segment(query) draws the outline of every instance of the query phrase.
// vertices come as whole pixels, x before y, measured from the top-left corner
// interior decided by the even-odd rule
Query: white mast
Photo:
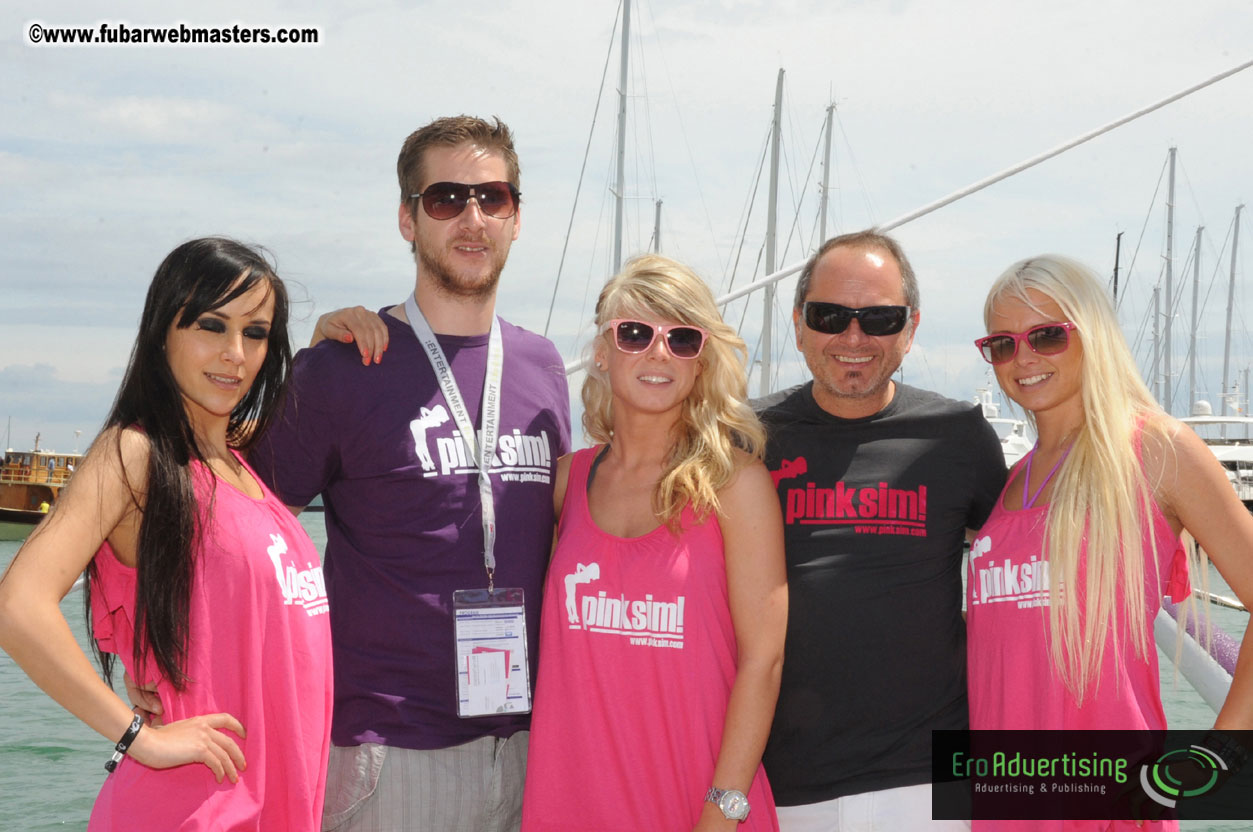
[[[1243,388],[1245,396],[1244,403],[1244,414],[1249,416],[1250,408],[1250,370],[1247,366],[1243,372]],[[1246,424],[1246,437],[1248,434],[1248,428]]]
[[[654,244],[653,252],[660,253],[661,249],[661,231],[660,226],[661,216],[662,200],[658,199],[655,204]]]
[[[1228,387],[1229,377],[1231,336],[1237,256],[1238,238],[1241,211],[1244,206],[1241,204],[1236,207],[1232,240],[1231,259],[1228,300],[1226,312],[1226,321],[1223,366],[1221,405],[1220,415],[1227,415],[1232,391]]]
[[[1198,322],[1200,260],[1203,226],[1198,226],[1196,233],[1194,259],[1194,270],[1190,340],[1189,347],[1189,387],[1188,412],[1191,416],[1192,408],[1196,402],[1196,376],[1197,346],[1196,337]]]
[[[823,174],[821,189],[820,216],[820,235],[818,241],[819,247],[827,240],[827,221],[829,197],[829,177],[831,162],[831,145],[833,114],[835,107],[834,103],[828,105],[825,126],[825,142]]]
[[[1154,397],[1160,402],[1162,400],[1160,366],[1161,340],[1160,287],[1154,287],[1153,292],[1153,347],[1151,377]]]
[[[771,137],[771,160],[770,183],[768,198],[768,220],[765,246],[766,274],[773,274],[776,268],[777,201],[781,129],[781,112],[784,72],[782,68],[778,70]],[[764,396],[770,392],[771,358],[773,310],[776,285],[771,282],[764,292],[764,300],[762,334],[762,356],[759,395]]]
[[[623,21],[620,64],[616,189],[615,190],[615,229],[613,263],[613,273],[616,274],[620,269],[622,261],[622,242],[624,215],[625,157],[626,125],[626,109],[629,57],[630,0],[623,0]]]
[[[1167,201],[1167,242],[1165,258],[1165,300],[1164,345],[1162,352],[1164,385],[1164,393],[1160,400],[1164,409],[1169,415],[1172,411],[1171,358],[1171,329],[1173,313],[1173,295],[1172,280],[1173,258],[1173,226],[1175,191],[1176,148],[1172,146],[1169,150],[1169,181]]]

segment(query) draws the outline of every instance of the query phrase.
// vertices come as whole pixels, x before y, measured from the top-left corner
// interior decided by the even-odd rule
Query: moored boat
[[[981,387],[976,390],[974,403],[981,407],[983,416],[992,426],[998,435],[1007,467],[1011,467],[1031,451],[1035,444],[1030,424],[1024,419],[1000,417],[1000,405],[994,401],[991,387]]]
[[[1181,419],[1201,436],[1225,470],[1238,496],[1247,508],[1253,509],[1253,417],[1236,416],[1195,415]],[[1210,408],[1206,407],[1194,407],[1194,413],[1199,412],[1203,414]]]
[[[37,436],[33,451],[6,450],[0,470],[0,540],[22,540],[44,518],[56,501],[61,491],[67,484],[81,458],[81,454],[39,450]]]

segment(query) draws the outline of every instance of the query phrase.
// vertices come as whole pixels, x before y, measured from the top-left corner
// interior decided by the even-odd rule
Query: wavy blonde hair
[[[689,504],[701,518],[719,509],[718,493],[746,462],[737,449],[761,460],[765,442],[765,430],[747,402],[746,345],[733,328],[723,321],[708,285],[688,267],[662,255],[650,254],[633,258],[604,287],[596,304],[595,323],[597,334],[588,347],[589,358],[599,344],[608,350],[617,349],[604,331],[610,320],[633,316],[648,320],[671,320],[704,328],[709,334],[699,359],[702,370],[683,404],[672,447],[651,500],[655,514],[674,531],[684,507]],[[584,433],[594,443],[613,442],[613,395],[606,375],[589,359],[587,376],[581,391]]]
[[[1148,533],[1153,558],[1144,558],[1143,540],[1153,512],[1155,483],[1149,483],[1137,452],[1136,426],[1141,430],[1140,443],[1153,436],[1169,449],[1171,442],[1169,421],[1142,380],[1119,326],[1114,308],[1098,277],[1085,265],[1061,255],[1042,255],[1014,263],[994,282],[984,306],[985,325],[990,324],[994,304],[1003,299],[1014,298],[1038,310],[1026,293],[1032,289],[1054,300],[1077,330],[1084,352],[1081,364],[1081,397],[1084,419],[1069,453],[1056,475],[1046,519],[1043,556],[1049,563],[1049,609],[1050,659],[1055,670],[1079,703],[1098,688],[1107,634],[1111,632],[1115,663],[1123,661],[1125,631],[1130,633],[1135,656],[1144,659],[1153,648],[1146,629],[1139,625],[1148,612],[1143,591],[1146,565],[1153,570],[1154,586],[1160,585],[1156,537]],[[1078,586],[1079,554],[1086,547],[1086,577],[1082,588]],[[1118,585],[1125,587],[1122,609],[1116,607]],[[1034,413],[1026,412],[1034,427]]]

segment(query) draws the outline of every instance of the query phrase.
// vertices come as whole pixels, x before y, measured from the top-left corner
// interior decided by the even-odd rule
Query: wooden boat
[[[6,450],[0,470],[0,540],[22,540],[46,515],[69,480],[81,458],[78,453],[60,453],[39,449],[37,436],[34,451]]]

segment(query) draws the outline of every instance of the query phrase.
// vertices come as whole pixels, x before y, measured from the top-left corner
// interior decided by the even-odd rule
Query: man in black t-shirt
[[[814,380],[757,403],[769,433],[767,456],[784,514],[790,607],[782,688],[764,760],[784,830],[964,829],[967,821],[931,821],[930,776],[931,730],[968,727],[960,570],[965,532],[984,523],[1007,475],[999,441],[978,407],[895,382],[891,378],[910,349],[920,319],[917,281],[897,242],[876,232],[859,232],[830,239],[807,264],[799,280],[793,316],[798,342]]]

